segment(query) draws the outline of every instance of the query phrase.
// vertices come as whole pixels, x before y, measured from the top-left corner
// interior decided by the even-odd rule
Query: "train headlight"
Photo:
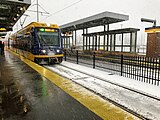
[[[58,53],[61,51],[58,49],[57,52]]]
[[[46,52],[46,50],[41,50],[41,52],[45,54]]]

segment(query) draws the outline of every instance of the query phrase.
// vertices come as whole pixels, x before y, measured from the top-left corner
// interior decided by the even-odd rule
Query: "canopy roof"
[[[61,26],[60,27],[62,31],[62,32],[66,32],[76,30],[88,28],[93,27],[104,25],[115,23],[124,21],[129,20],[129,16],[127,15],[120,14],[116,13],[108,12],[107,11],[99,14],[98,14],[82,19],[66,24],[65,24]]]

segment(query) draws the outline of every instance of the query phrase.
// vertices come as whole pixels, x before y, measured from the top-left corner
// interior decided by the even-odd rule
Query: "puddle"
[[[16,117],[21,116],[23,116],[31,110],[31,105],[24,95],[23,90],[20,89],[18,83],[17,84],[19,77],[14,76],[15,72],[16,72],[17,66],[16,67],[13,63],[13,60],[18,63],[19,61],[15,59],[12,59],[9,63],[9,61],[6,55],[6,57],[7,61],[2,61],[2,63],[0,65],[0,99],[0,120],[2,120],[14,118],[13,116],[15,116],[15,120],[17,120]],[[1,58],[0,58],[1,60],[3,59]]]
[[[0,99],[0,119],[5,119],[11,116],[16,115],[24,115],[28,112],[29,112],[31,107],[30,106],[30,105],[22,91],[19,90],[17,85],[12,81],[13,82],[11,82],[7,84],[3,85],[3,89],[1,86]]]

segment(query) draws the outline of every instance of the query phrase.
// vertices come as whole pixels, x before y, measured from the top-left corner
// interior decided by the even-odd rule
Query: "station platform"
[[[94,93],[73,82],[62,77],[48,70],[42,66],[40,66],[10,51],[5,51],[5,54],[0,56],[0,120],[43,120],[99,120],[103,119],[110,120],[137,120],[138,118],[127,112],[111,104]]]

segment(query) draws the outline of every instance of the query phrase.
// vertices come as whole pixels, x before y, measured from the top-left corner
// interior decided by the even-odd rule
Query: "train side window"
[[[34,38],[33,34],[34,35],[33,31],[32,33],[31,31],[30,37],[29,46],[31,51],[31,49],[33,44]]]

